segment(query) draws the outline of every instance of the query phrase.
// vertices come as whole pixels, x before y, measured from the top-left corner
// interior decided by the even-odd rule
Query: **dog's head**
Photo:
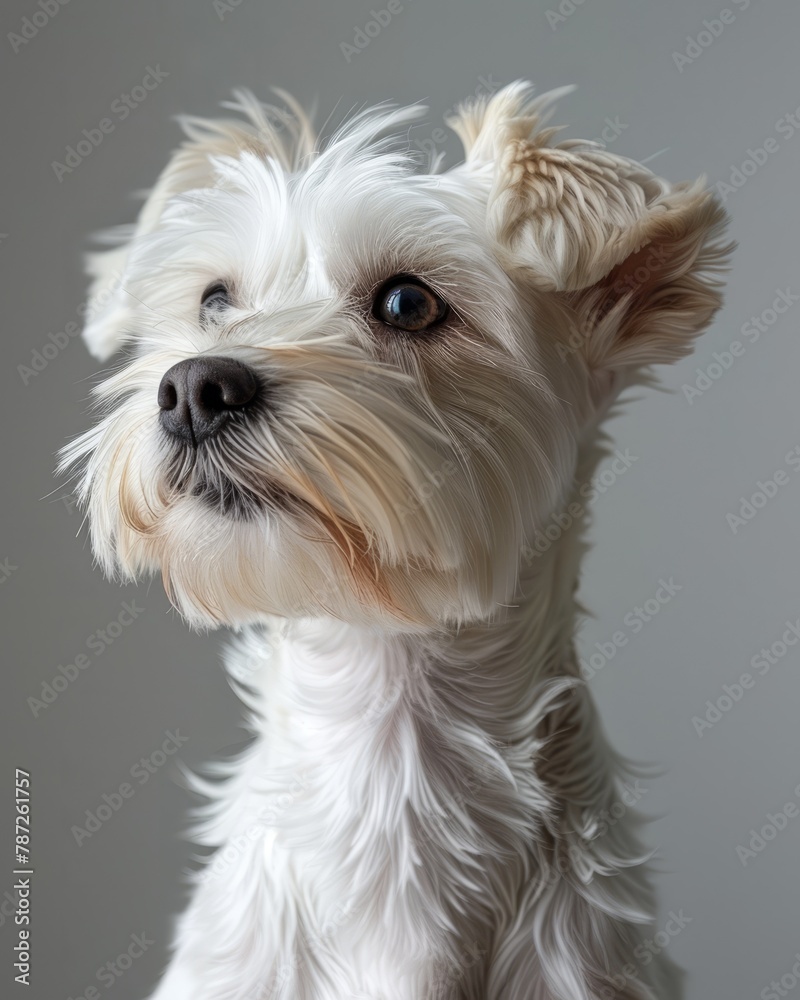
[[[486,619],[514,596],[521,550],[569,491],[581,440],[618,392],[649,365],[682,357],[718,308],[723,210],[700,185],[671,186],[637,164],[583,142],[555,143],[545,115],[554,95],[533,99],[526,84],[513,84],[492,97],[463,106],[450,123],[465,145],[466,161],[448,172],[424,171],[413,154],[388,136],[408,128],[424,109],[378,109],[356,116],[320,149],[305,115],[283,94],[290,111],[264,107],[243,93],[235,105],[245,120],[184,121],[187,138],[152,189],[129,241],[91,260],[94,299],[105,301],[84,330],[89,347],[102,359],[124,347],[126,360],[96,391],[106,415],[67,451],[65,462],[84,461],[81,490],[89,510],[94,549],[103,567],[130,577],[159,568],[177,609],[196,625],[241,624],[272,615],[324,615],[406,629]]]

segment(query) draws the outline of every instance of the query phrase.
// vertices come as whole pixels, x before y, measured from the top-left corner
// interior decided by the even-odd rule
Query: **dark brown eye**
[[[201,311],[214,310],[223,309],[231,305],[230,293],[228,288],[224,282],[216,281],[207,287],[201,298]]]
[[[408,332],[418,333],[424,331],[445,319],[449,310],[447,304],[427,286],[413,276],[397,275],[383,283],[376,294],[373,305],[373,315],[379,320],[389,326]]]

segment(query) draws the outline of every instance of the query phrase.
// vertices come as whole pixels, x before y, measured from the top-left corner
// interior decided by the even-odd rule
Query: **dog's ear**
[[[234,100],[222,106],[240,113],[244,119],[205,119],[183,116],[178,119],[187,138],[175,152],[149,193],[133,227],[123,227],[109,234],[109,240],[120,244],[112,249],[87,255],[86,268],[91,278],[83,336],[92,354],[103,361],[118,350],[130,334],[131,308],[135,301],[126,289],[126,272],[131,250],[136,240],[156,230],[169,200],[191,190],[214,187],[218,182],[213,160],[220,156],[237,157],[244,151],[276,159],[287,171],[295,170],[302,158],[313,151],[316,139],[310,118],[290,95],[276,89],[288,110],[260,103],[249,91],[234,91]]]
[[[672,186],[633,161],[611,154],[595,144],[572,140],[550,144],[559,129],[546,126],[553,101],[572,88],[532,97],[530,85],[517,81],[491,97],[463,105],[448,122],[465,144],[466,162],[461,168],[487,191],[487,224],[505,268],[517,279],[543,292],[553,292],[570,319],[555,334],[569,334],[570,350],[582,350],[592,368],[613,369],[672,361],[691,351],[693,337],[707,326],[721,302],[719,273],[734,245],[721,241],[727,218],[722,206],[701,182]]]

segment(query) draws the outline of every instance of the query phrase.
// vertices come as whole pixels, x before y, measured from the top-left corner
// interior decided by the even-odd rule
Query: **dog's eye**
[[[424,331],[445,319],[449,310],[447,304],[427,286],[412,276],[398,275],[383,283],[376,294],[373,306],[373,315],[383,323],[403,331],[417,333]]]
[[[201,297],[201,311],[222,309],[231,305],[230,293],[226,285],[222,282],[217,281],[208,286]]]

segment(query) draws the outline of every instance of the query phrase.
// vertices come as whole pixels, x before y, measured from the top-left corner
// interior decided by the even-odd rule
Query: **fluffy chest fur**
[[[210,921],[240,928],[220,951],[218,961],[236,968],[241,991],[242,970],[252,966],[252,989],[271,975],[287,983],[330,979],[332,991],[339,975],[370,996],[381,995],[379,983],[406,981],[403,995],[416,996],[419,978],[451,984],[484,967],[495,929],[513,918],[518,897],[559,808],[536,768],[544,743],[540,722],[575,683],[568,678],[547,680],[509,656],[503,633],[483,635],[483,646],[446,636],[435,641],[383,636],[322,620],[297,623],[286,635],[253,629],[231,652],[229,665],[234,677],[247,677],[255,693],[248,694],[258,735],[214,804],[201,838],[221,848],[201,877],[202,910]],[[283,954],[252,956],[250,941],[265,934],[264,917],[277,937],[284,937]]]

